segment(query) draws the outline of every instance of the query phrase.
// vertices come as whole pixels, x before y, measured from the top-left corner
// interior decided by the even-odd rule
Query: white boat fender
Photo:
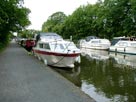
[[[40,61],[41,59],[39,55],[37,56]]]
[[[47,64],[47,60],[45,58],[44,63],[46,66]]]
[[[81,59],[79,55],[78,57],[76,57],[75,61],[79,63],[81,63]]]

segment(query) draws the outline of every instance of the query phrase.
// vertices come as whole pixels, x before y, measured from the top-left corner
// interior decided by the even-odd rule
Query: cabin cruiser
[[[113,52],[121,53],[130,54],[136,54],[136,39],[135,38],[125,37],[115,37],[112,42],[112,44],[109,50]]]
[[[86,39],[85,39],[80,40],[79,44],[80,42],[80,47],[83,48],[87,48],[99,50],[108,50],[111,44],[109,40],[107,39],[103,39],[93,36],[90,36],[86,37]]]
[[[52,66],[61,67],[70,67],[70,68],[74,67],[74,64],[79,56],[80,56],[80,49],[77,48],[72,41],[68,41],[63,39],[59,36],[55,35],[54,37],[54,34],[52,34],[45,36],[40,38],[40,39],[37,43],[35,47],[33,47],[33,51],[34,53],[38,58],[43,60],[45,64]]]

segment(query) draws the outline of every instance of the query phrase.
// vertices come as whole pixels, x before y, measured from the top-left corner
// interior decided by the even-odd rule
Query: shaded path
[[[57,73],[53,71],[35,58],[33,57],[35,56],[30,56],[25,52],[23,48],[22,48],[18,45],[14,43],[11,43],[7,49],[4,52],[0,53],[0,102],[94,102],[94,101],[82,92],[75,86]]]

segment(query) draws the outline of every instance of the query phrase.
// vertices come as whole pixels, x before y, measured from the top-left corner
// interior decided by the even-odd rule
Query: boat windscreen
[[[111,41],[111,45],[115,45],[120,39],[114,39]]]
[[[90,36],[86,37],[87,38],[84,40],[89,41],[92,39],[98,39],[98,37],[94,36]]]
[[[43,35],[42,38],[49,39],[62,39],[62,37],[60,36],[54,36],[56,35],[52,36],[48,35]]]
[[[132,48],[133,47],[136,47],[136,43],[131,43]]]
[[[76,45],[72,42],[68,42],[70,43],[66,43],[65,46],[65,47],[69,49],[73,49],[77,48]]]
[[[131,39],[127,38],[123,38],[125,37],[121,38],[116,38],[111,41],[111,45],[115,45],[118,41],[122,40],[123,41],[129,41]]]
[[[65,49],[63,45],[64,44],[51,44],[52,49],[55,50],[64,50]]]

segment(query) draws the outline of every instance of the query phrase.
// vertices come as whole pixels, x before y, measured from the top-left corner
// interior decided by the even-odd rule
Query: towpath
[[[28,55],[25,50],[15,43],[13,41],[6,50],[1,53],[0,54],[0,102],[96,102],[91,98],[89,97],[85,94],[79,89],[66,79],[48,67],[43,64],[43,63],[39,61],[33,56]]]

